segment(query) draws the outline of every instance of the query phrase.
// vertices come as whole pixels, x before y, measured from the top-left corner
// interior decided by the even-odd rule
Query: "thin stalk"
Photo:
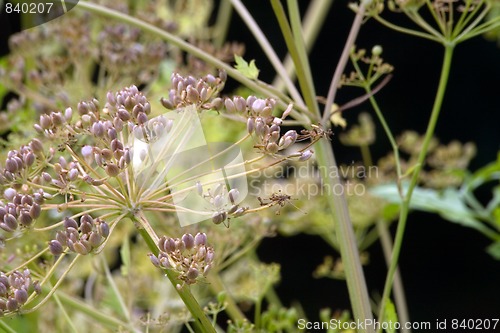
[[[0,319],[0,328],[6,332],[7,333],[16,333],[16,331],[9,326],[3,319]]]
[[[302,32],[306,50],[308,54],[317,38],[333,2],[333,0],[316,0],[311,2],[304,16],[302,23]],[[283,64],[287,72],[289,78],[293,80],[296,76],[293,61],[289,53],[284,59]],[[285,86],[283,80],[277,75],[272,84],[278,91],[283,91]]]
[[[219,292],[226,291],[226,298],[225,300],[226,304],[225,310],[232,320],[236,322],[245,320],[246,316],[242,313],[240,309],[224,285],[219,275],[217,274],[210,274],[207,276],[207,280],[209,283],[209,285],[212,290],[214,294],[218,294]]]
[[[362,321],[370,320],[373,318],[365,279],[360,260],[358,248],[352,224],[350,220],[345,194],[337,195],[332,194],[328,198],[328,203],[333,216],[334,226],[336,232],[343,264],[345,269],[346,279],[353,312],[353,319]],[[337,168],[332,148],[327,140],[320,140],[317,145],[316,154],[316,158],[324,185],[331,189],[342,188],[342,185],[338,175],[331,176],[329,172],[330,168]],[[359,328],[358,332],[363,333],[370,333],[374,331],[370,326],[363,329]]]
[[[417,160],[417,164],[411,178],[409,187],[402,203],[401,210],[396,233],[390,266],[387,275],[385,283],[384,290],[380,306],[380,311],[379,320],[384,321],[386,302],[390,295],[399,257],[403,239],[413,191],[417,184],[419,175],[427,155],[430,143],[433,136],[441,108],[449,76],[454,48],[454,44],[448,43],[445,46],[445,52],[439,82],[439,84],[431,114],[420,153]]]
[[[309,106],[312,113],[319,119],[320,117],[320,112],[318,104],[315,99],[316,93],[309,61],[308,54],[304,39],[302,33],[302,29],[301,22],[300,13],[297,0],[289,0],[287,1],[290,19],[290,22],[296,47],[297,47],[298,54],[301,68],[305,69],[304,70],[305,80],[305,84],[307,87],[307,92],[303,91],[301,92],[305,95],[311,95],[314,99]]]
[[[233,6],[254,36],[279,76],[285,81],[286,88],[294,100],[299,105],[304,106],[304,101],[290,78],[289,78],[285,69],[274,49],[252,16],[240,0],[231,0]]]
[[[67,312],[65,308],[61,302],[56,292],[53,296],[54,299],[67,322],[73,332],[78,333],[78,331],[75,326],[73,322]]]
[[[298,80],[301,90],[304,96],[305,102],[312,115],[317,117],[317,113],[312,110],[317,110],[316,98],[313,93],[309,88],[307,76],[304,66],[302,65],[300,53],[297,47],[295,38],[288,21],[283,6],[279,0],[271,0],[272,7],[273,9],[290,54],[294,62]]]
[[[226,39],[232,15],[232,7],[229,0],[222,0],[219,5],[219,9],[217,15],[217,20],[214,27],[214,34],[215,32],[214,41],[214,45],[217,47],[221,47]]]
[[[413,331],[411,329],[406,327],[404,324],[410,322],[407,305],[402,279],[399,268],[397,268],[395,273],[394,280],[394,298],[398,316],[398,320],[403,324],[401,328],[401,333],[410,333]],[[385,223],[385,221],[379,220],[376,224],[376,228],[379,234],[385,260],[389,267],[392,251],[393,246],[391,236]]]
[[[341,78],[347,64],[351,50],[354,44],[363,21],[365,10],[365,1],[361,1],[359,6],[346,42],[340,58],[337,64],[329,89],[325,106],[324,111],[321,122],[324,128],[328,127],[332,106],[335,100],[336,95]]]

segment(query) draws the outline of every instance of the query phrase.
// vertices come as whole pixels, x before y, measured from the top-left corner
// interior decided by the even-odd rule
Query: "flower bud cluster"
[[[4,198],[7,202],[0,201],[0,228],[7,232],[13,232],[17,229],[19,225],[26,228],[31,226],[34,220],[40,216],[41,212],[41,205],[44,200],[44,193],[41,189],[31,195],[18,193],[14,188],[10,187],[4,190]]]
[[[73,161],[69,162],[62,156],[60,156],[57,162],[53,164],[53,169],[56,175],[54,177],[47,172],[43,172],[39,175],[35,176],[33,182],[39,184],[49,184],[55,186],[58,190],[62,191],[69,190],[73,186],[72,183],[79,179],[80,173],[79,166],[78,162]]]
[[[28,169],[34,164],[36,160],[36,156],[40,154],[43,150],[43,146],[40,140],[36,139],[33,139],[28,146],[24,145],[18,150],[12,150],[7,153],[7,157],[4,164],[3,168],[0,167],[0,184],[12,183],[15,179],[23,177]]]
[[[39,133],[51,138],[55,136],[59,128],[64,124],[71,118],[72,114],[72,108],[67,108],[64,115],[60,112],[52,112],[49,114],[42,114],[39,119],[39,123],[34,125],[35,130]]]
[[[16,311],[23,305],[25,304],[28,299],[30,292],[34,291],[38,294],[42,291],[38,281],[33,281],[31,277],[31,273],[29,269],[26,269],[22,272],[17,270],[7,274],[0,272],[0,316],[7,311],[11,312]]]
[[[282,119],[274,117],[275,118],[266,118],[258,117],[256,118],[248,118],[247,124],[247,128],[250,134],[253,134],[256,141],[256,146],[262,153],[273,155],[281,151],[286,149],[296,142],[298,135],[295,130],[290,130],[280,137]]]
[[[99,246],[109,235],[110,230],[108,224],[99,218],[94,219],[90,215],[86,214],[81,217],[79,223],[74,219],[66,217],[63,223],[64,227],[64,231],[58,231],[55,238],[49,242],[48,247],[52,254],[57,256],[63,253],[66,247],[71,251],[82,255],[86,255]]]
[[[227,79],[226,71],[220,70],[218,78],[211,74],[206,75],[203,78],[197,79],[192,76],[184,77],[177,73],[173,73],[171,77],[171,82],[173,87],[169,92],[169,97],[160,99],[162,104],[165,108],[172,110],[194,104],[199,108],[207,110],[211,109],[220,110],[223,105],[222,98],[218,97],[219,93],[223,88]]]
[[[160,251],[158,256],[148,254],[153,264],[164,269],[172,269],[179,273],[179,279],[190,285],[195,283],[200,276],[205,276],[212,266],[214,256],[214,252],[213,248],[207,245],[207,237],[205,233],[197,233],[195,237],[188,233],[179,238],[168,238],[165,236],[161,237],[158,242],[158,247]]]
[[[212,215],[212,221],[214,224],[218,224],[222,223],[228,219],[241,216],[249,209],[246,207],[240,207],[239,203],[240,193],[237,188],[232,188],[231,190],[227,191],[226,187],[222,184],[217,184],[213,190],[209,189],[204,193],[201,183],[196,182],[197,193],[201,196],[209,203],[214,212]]]

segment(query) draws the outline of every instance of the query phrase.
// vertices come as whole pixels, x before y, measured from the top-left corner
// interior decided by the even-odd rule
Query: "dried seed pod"
[[[63,253],[64,249],[63,250],[63,245],[57,240],[51,240],[48,245],[50,252],[55,256],[57,256]]]

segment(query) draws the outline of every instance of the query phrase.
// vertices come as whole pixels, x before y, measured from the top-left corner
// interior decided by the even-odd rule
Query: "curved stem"
[[[380,306],[380,311],[379,320],[383,322],[385,314],[385,305],[390,295],[399,257],[403,239],[413,191],[417,184],[419,175],[424,163],[435,129],[440,112],[449,76],[454,46],[446,43],[442,68],[438,87],[431,115],[429,121],[420,153],[418,157],[417,164],[411,178],[408,190],[404,197],[401,208],[391,261],[385,283],[384,290]]]

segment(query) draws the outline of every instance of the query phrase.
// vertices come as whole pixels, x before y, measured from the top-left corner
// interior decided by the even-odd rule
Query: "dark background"
[[[479,233],[425,213],[412,213],[409,218],[400,260],[411,321],[432,321],[446,319],[482,319],[500,317],[500,263],[486,253],[485,249],[491,242]],[[445,144],[456,138],[462,142],[474,141],[478,148],[477,155],[469,166],[473,171],[495,159],[500,145],[500,49],[495,42],[487,41],[481,36],[461,44],[456,48],[448,86],[435,135]],[[362,26],[356,45],[369,51],[376,43],[383,46],[383,58],[395,67],[393,79],[376,97],[393,132],[397,134],[406,129],[413,129],[421,133],[425,131],[438,82],[444,48],[433,42],[394,32],[372,20]],[[322,262],[323,256],[332,254],[331,248],[316,237],[302,235],[289,238],[276,238],[265,240],[259,252],[261,260],[282,262],[282,281],[276,289],[287,305],[299,299],[311,320],[317,320],[320,308],[349,309],[349,301],[345,282],[325,279],[313,279],[311,272]],[[348,9],[346,1],[335,1],[322,31],[311,53],[311,65],[318,95],[326,96],[332,76],[355,14]],[[246,42],[245,59],[254,59],[261,70],[260,78],[269,83],[275,76],[259,46],[238,15],[234,14],[228,40]],[[286,48],[269,1],[244,1],[246,5],[264,31],[280,56],[284,56]],[[370,249],[370,263],[364,268],[370,294],[376,296],[382,293],[386,269],[380,245],[375,243]],[[341,146],[333,137],[333,145],[338,163],[349,163],[360,158],[358,150]],[[373,149],[374,155],[380,157],[391,149],[379,125],[376,130],[378,139]],[[343,89],[338,92],[338,101],[341,105],[362,93],[358,90]],[[372,111],[369,103],[345,112],[346,117],[352,124],[361,111]],[[484,200],[488,200],[489,192],[485,191],[478,195]],[[308,1],[299,1],[305,10]],[[391,15],[392,19],[399,20],[398,15]],[[283,263],[283,258],[291,258]]]
[[[489,256],[484,249],[491,243],[477,232],[443,220],[432,214],[412,213],[408,221],[400,264],[412,321],[434,321],[438,319],[483,319],[500,317],[500,263]],[[500,50],[495,43],[479,37],[459,45],[455,52],[450,80],[436,132],[437,137],[444,143],[457,139],[463,142],[474,141],[478,147],[478,154],[471,164],[472,171],[495,159],[500,146]],[[437,84],[444,48],[434,43],[391,31],[370,20],[362,29],[356,45],[369,50],[378,43],[384,47],[383,57],[395,67],[393,80],[376,96],[393,132],[398,133],[405,129],[414,129],[421,133],[425,131]],[[345,282],[325,279],[312,279],[312,272],[332,250],[317,237],[303,235],[289,238],[276,238],[265,240],[258,254],[266,262],[276,261],[282,263],[282,280],[276,290],[287,305],[300,300],[310,320],[317,320],[320,308],[349,309],[349,301]],[[325,96],[354,15],[343,1],[336,0],[311,55],[311,64],[318,95]],[[249,31],[235,12],[228,39],[246,43],[245,59],[255,59],[261,71],[260,78],[269,82],[274,78],[273,71]],[[268,1],[244,1],[281,57],[285,54],[285,45]],[[374,295],[381,294],[385,277],[386,269],[380,246],[376,244],[370,248],[370,263],[364,267],[370,293]],[[339,164],[361,159],[357,150],[343,147],[333,137],[333,145]],[[17,22],[6,22],[4,17],[0,17],[0,51],[7,52],[6,37],[16,30]],[[375,157],[383,155],[391,149],[379,126],[377,143],[373,148]],[[342,104],[357,96],[360,91],[340,90],[337,101]],[[352,124],[360,111],[371,111],[370,105],[366,104],[344,113]],[[483,200],[488,200],[488,191],[479,194]],[[303,8],[309,2],[301,1]],[[291,259],[283,262],[283,258]]]

